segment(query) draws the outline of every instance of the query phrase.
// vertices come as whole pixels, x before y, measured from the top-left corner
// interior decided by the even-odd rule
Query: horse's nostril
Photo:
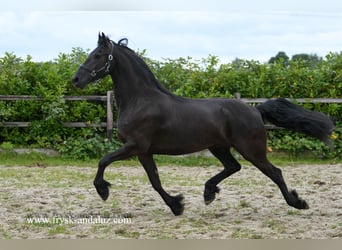
[[[72,80],[73,83],[78,83],[79,79],[78,77],[73,77]]]

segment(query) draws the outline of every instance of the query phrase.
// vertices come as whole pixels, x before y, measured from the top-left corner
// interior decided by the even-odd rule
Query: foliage
[[[274,57],[271,57],[269,61],[268,60],[269,64],[276,63],[284,63],[282,64],[287,65],[289,60],[289,58],[286,54],[285,52],[281,51]]]
[[[84,159],[101,156],[105,153],[118,147],[119,143],[115,138],[109,141],[104,139],[105,130],[97,128],[63,128],[63,122],[74,122],[78,121],[91,123],[106,122],[104,102],[66,101],[61,97],[71,95],[105,95],[106,91],[112,89],[111,78],[106,78],[95,84],[90,84],[83,90],[78,90],[72,86],[70,79],[78,67],[85,59],[88,53],[80,48],[74,48],[69,54],[61,53],[55,60],[47,62],[33,62],[29,55],[24,60],[9,52],[0,58],[0,95],[30,95],[43,97],[42,101],[0,101],[0,121],[31,121],[31,126],[27,128],[7,128],[1,127],[0,140],[4,148],[13,145],[36,147],[54,148],[64,155],[74,158]],[[177,95],[194,98],[206,98],[215,97],[232,98],[237,91],[245,98],[279,97],[296,98],[342,98],[342,53],[330,53],[323,58],[312,55],[299,54],[290,60],[284,52],[277,54],[270,64],[251,60],[236,59],[230,63],[221,64],[218,57],[211,55],[201,60],[195,60],[190,57],[157,61],[145,57],[145,50],[139,53],[146,61],[161,83]],[[284,150],[296,155],[309,151],[322,158],[340,158],[342,154],[341,131],[342,104],[316,104],[305,104],[304,107],[326,113],[333,117],[337,123],[337,128],[332,140],[336,150],[332,151],[318,141],[299,134],[286,131],[275,131],[269,132],[269,147],[279,150]]]
[[[119,145],[117,141],[112,142],[102,136],[101,133],[94,131],[88,131],[88,133],[82,137],[77,137],[75,138],[71,137],[69,138],[61,144],[56,145],[56,149],[62,154],[67,156],[69,158],[87,160],[93,158],[97,158],[102,157],[105,152],[113,151],[118,148]]]

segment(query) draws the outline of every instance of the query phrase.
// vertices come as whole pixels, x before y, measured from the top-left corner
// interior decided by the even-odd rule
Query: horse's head
[[[109,74],[110,68],[113,63],[113,52],[115,44],[103,33],[99,35],[98,42],[98,46],[91,52],[86,60],[79,68],[73,77],[72,82],[76,87],[80,88],[84,88],[88,83],[96,81],[103,78]]]

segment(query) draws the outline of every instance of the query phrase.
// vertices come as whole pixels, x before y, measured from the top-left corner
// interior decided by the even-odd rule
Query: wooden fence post
[[[113,131],[113,123],[114,125],[113,116],[113,91],[107,91],[107,105],[106,103],[107,109],[107,123],[106,128],[107,126],[107,139],[111,140]]]
[[[241,99],[241,94],[239,92],[235,92],[237,93],[234,93],[234,98],[237,99]]]

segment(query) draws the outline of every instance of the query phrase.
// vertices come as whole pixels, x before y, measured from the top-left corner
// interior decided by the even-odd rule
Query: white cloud
[[[322,12],[330,11],[334,11],[338,12],[342,10],[342,2],[338,0],[276,0],[278,1],[270,0],[210,0],[212,1],[204,0],[175,0],[171,1],[149,0],[140,1],[142,0],[99,0],[95,1],[89,0],[61,0],[55,1],[37,0],[23,1],[14,0],[10,1],[3,1],[0,8],[4,11],[10,10],[23,11],[49,11],[53,10],[60,11],[143,11],[231,11],[263,11],[267,10],[276,11],[318,11]]]
[[[16,17],[15,13],[9,11],[7,12],[2,12],[0,16],[0,35],[3,36],[4,36],[12,32],[15,28],[13,24],[16,23]]]
[[[101,31],[108,33],[113,40],[117,40],[123,37],[129,37],[129,46],[133,49],[147,49],[148,56],[158,59],[163,58],[173,58],[191,56],[195,58],[205,57],[210,54],[217,55],[223,61],[232,60],[236,57],[250,59],[258,59],[264,61],[282,50],[290,55],[296,53],[316,53],[323,56],[330,51],[340,51],[342,42],[342,14],[337,12],[338,8],[327,3],[318,5],[312,3],[305,11],[303,3],[307,0],[298,3],[291,0],[285,4],[281,1],[277,6],[273,1],[265,8],[267,1],[251,1],[247,4],[243,5],[234,2],[230,7],[225,0],[221,9],[217,10],[212,8],[208,11],[201,9],[205,4],[199,4],[200,11],[61,11],[40,11],[34,10],[14,12],[9,10],[0,12],[0,58],[7,50],[23,57],[28,54],[32,55],[34,60],[50,60],[56,57],[61,52],[69,53],[72,47],[81,47],[85,49],[96,47],[97,33]],[[82,8],[84,1],[73,2],[72,6],[67,8]],[[129,8],[129,5],[121,4],[121,8]],[[118,1],[112,1],[108,8],[113,8],[112,4]],[[256,2],[260,5],[254,10],[250,7],[256,7]],[[98,0],[98,5],[106,1]],[[44,4],[41,9],[48,8]],[[153,4],[151,0],[146,4]],[[184,8],[191,8],[187,4]],[[296,5],[298,10],[293,10]],[[135,2],[130,0],[131,4]]]

